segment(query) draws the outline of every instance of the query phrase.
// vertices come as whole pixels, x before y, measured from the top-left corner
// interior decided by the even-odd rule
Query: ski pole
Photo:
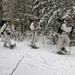
[[[15,40],[15,48],[16,46],[16,29],[15,27],[15,32],[14,36]]]
[[[70,42],[69,47],[70,47],[69,50],[69,55],[71,55],[71,46],[72,42]]]
[[[15,29],[14,39],[15,37],[14,41],[15,39],[15,44],[14,44],[16,48],[16,31]]]

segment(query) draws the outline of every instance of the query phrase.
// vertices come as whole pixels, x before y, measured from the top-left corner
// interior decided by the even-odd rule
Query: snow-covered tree
[[[12,18],[14,21],[18,19],[18,26],[21,31],[22,33],[23,31],[23,33],[27,31],[31,20],[32,19],[36,18],[34,17],[39,17],[40,21],[42,25],[45,29],[45,30],[49,31],[51,29],[55,30],[56,26],[56,19],[59,18],[63,18],[67,15],[71,15],[73,18],[75,14],[74,10],[75,4],[75,0],[4,0],[3,4],[4,14],[8,15],[6,16]]]

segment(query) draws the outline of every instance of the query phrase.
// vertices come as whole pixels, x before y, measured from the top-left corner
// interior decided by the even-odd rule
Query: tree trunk
[[[3,12],[2,1],[3,0],[0,0],[0,18],[2,19]]]

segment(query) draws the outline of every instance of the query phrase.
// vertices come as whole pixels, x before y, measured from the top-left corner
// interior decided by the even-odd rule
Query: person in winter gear
[[[32,23],[31,22],[30,28],[32,32],[32,42],[31,40],[32,48],[37,49],[35,48],[39,48],[36,46],[36,42],[38,41],[38,29],[40,28],[39,24],[38,20],[39,21],[37,17]]]
[[[4,24],[1,28],[0,33],[1,34],[3,34],[4,38],[4,47],[7,46],[8,43],[11,50],[13,48],[13,46],[10,39],[10,35],[12,35],[15,31],[14,27],[11,20],[9,20],[5,23]]]
[[[72,29],[71,21],[71,17],[69,16],[67,16],[64,22],[61,26],[62,33],[60,34],[58,34],[58,49],[57,53],[59,54],[63,54],[67,53],[66,47],[70,42],[69,36],[68,36],[70,33]]]

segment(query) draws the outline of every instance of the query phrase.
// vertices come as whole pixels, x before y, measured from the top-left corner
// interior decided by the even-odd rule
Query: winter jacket
[[[64,22],[61,26],[62,31],[63,30],[62,34],[64,32],[69,34],[71,32],[72,28],[71,24],[68,28],[66,21],[65,24]]]
[[[30,26],[30,28],[32,31],[40,29],[39,23],[37,21],[36,25],[33,21]]]
[[[16,31],[15,30],[13,24],[11,25],[8,24],[8,22],[6,23],[1,27],[0,32],[0,33],[4,34],[2,33],[6,33],[9,34],[7,33],[12,34]]]

